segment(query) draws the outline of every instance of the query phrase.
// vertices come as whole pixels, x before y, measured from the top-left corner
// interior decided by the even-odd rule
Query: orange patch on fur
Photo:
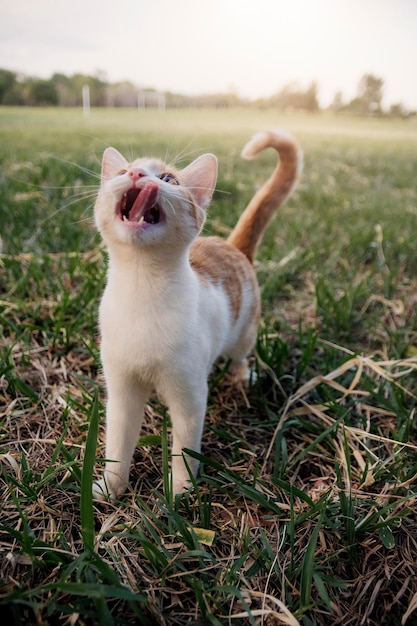
[[[191,266],[201,278],[215,284],[222,284],[227,294],[233,319],[236,321],[240,314],[243,297],[243,289],[245,284],[250,283],[255,294],[257,290],[256,280],[252,266],[245,255],[222,239],[214,236],[210,237],[198,238],[191,247],[190,256]]]

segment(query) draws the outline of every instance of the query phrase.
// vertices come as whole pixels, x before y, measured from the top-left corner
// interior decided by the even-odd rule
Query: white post
[[[90,114],[90,90],[89,85],[83,85],[82,90],[83,110],[84,118],[88,118]]]
[[[159,110],[165,110],[166,106],[166,100],[165,93],[159,92],[158,95],[158,106]]]
[[[137,93],[138,109],[145,109],[146,104],[145,101],[145,93],[142,91],[141,91]]]

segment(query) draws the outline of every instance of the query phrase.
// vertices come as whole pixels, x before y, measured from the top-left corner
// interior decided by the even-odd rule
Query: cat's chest
[[[186,344],[194,323],[193,308],[194,296],[190,287],[178,295],[168,289],[164,291],[135,288],[126,288],[110,283],[106,287],[100,306],[100,326],[104,348],[109,357],[121,362],[128,363],[135,369],[147,369],[169,363],[175,354],[181,351]]]
[[[184,316],[185,311],[181,310],[176,299],[168,296],[162,297],[158,295],[120,289],[115,289],[108,286],[104,292],[100,308],[100,319],[102,328],[105,333],[126,342],[131,345],[139,341],[143,343],[158,343],[158,338],[163,338],[165,343],[167,337],[177,334],[181,328],[180,318]]]
[[[233,323],[226,294],[220,285],[212,285],[206,281],[202,282],[194,273],[187,273],[183,279],[177,277],[165,283],[164,288],[147,283],[129,282],[119,274],[111,276],[104,293],[100,307],[100,324],[102,339],[102,361],[111,361],[117,365],[147,376],[149,371],[161,373],[150,376],[153,380],[163,372],[179,366],[189,368],[189,364],[197,361],[205,371],[209,369],[216,358],[221,354],[230,334]]]

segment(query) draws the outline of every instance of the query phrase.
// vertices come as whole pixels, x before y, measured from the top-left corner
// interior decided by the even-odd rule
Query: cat
[[[129,467],[140,431],[145,404],[152,392],[156,392],[168,408],[172,423],[172,492],[177,495],[191,487],[189,470],[196,476],[199,463],[190,456],[183,456],[183,448],[200,451],[207,402],[208,378],[214,362],[221,356],[230,360],[229,374],[236,381],[246,381],[249,375],[247,358],[255,344],[260,313],[260,295],[253,265],[257,246],[276,209],[284,202],[294,188],[302,169],[302,153],[295,139],[283,130],[258,132],[244,147],[242,157],[251,158],[270,146],[279,152],[279,163],[271,177],[256,193],[227,240],[215,236],[199,237],[217,180],[217,158],[211,154],[204,154],[181,170],[153,158],[140,158],[130,163],[114,148],[106,148],[102,160],[101,183],[94,209],[95,223],[108,249],[108,276],[99,311],[99,324],[101,336],[101,357],[107,389],[105,468],[103,478],[93,485],[96,499],[116,499],[128,489]]]

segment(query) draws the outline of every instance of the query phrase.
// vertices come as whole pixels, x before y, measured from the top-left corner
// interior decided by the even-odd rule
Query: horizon
[[[320,107],[325,108],[332,102],[336,93],[341,92],[344,100],[349,101],[357,95],[358,84],[363,74],[372,74],[384,80],[383,108],[400,102],[409,109],[417,109],[417,84],[412,80],[417,49],[414,26],[417,22],[417,4],[411,0],[337,0],[315,0],[294,0],[290,5],[282,0],[257,0],[255,7],[250,0],[212,0],[208,6],[194,0],[177,0],[175,6],[168,0],[122,0],[117,6],[109,0],[93,0],[87,5],[81,0],[75,0],[68,6],[54,0],[17,0],[1,9],[0,36],[0,66],[11,71],[48,80],[55,73],[96,75],[101,72],[109,83],[128,81],[141,87],[193,96],[217,93],[236,93],[239,97],[252,100],[268,98],[292,82],[305,89],[313,82],[317,82]]]

